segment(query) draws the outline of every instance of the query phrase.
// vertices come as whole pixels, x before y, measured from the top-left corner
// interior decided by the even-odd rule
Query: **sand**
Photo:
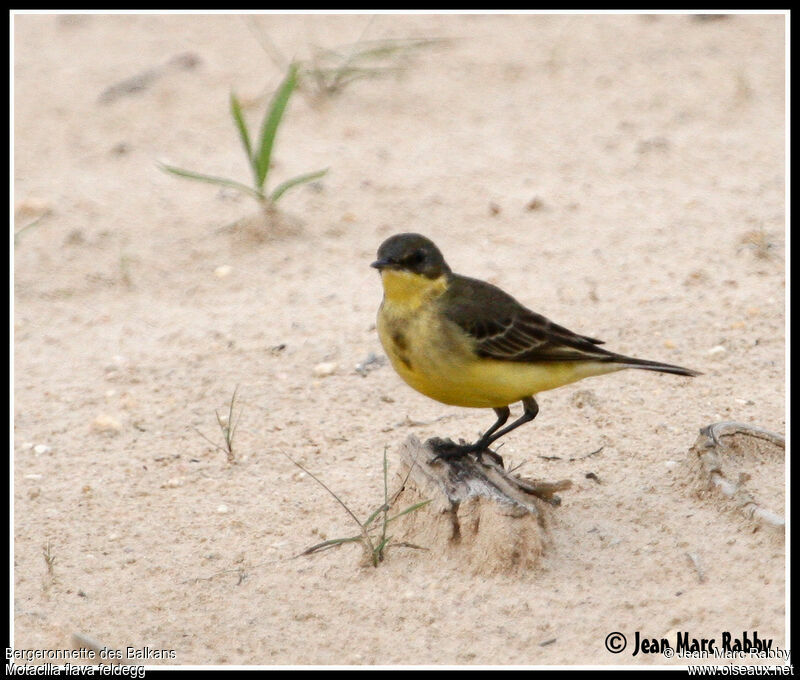
[[[754,522],[699,485],[687,457],[701,427],[727,419],[785,433],[785,16],[740,15],[707,21],[682,15],[375,16],[259,16],[251,20],[285,58],[311,59],[315,51],[360,40],[449,38],[383,62],[403,70],[354,82],[330,97],[293,96],[278,135],[270,186],[302,172],[331,168],[322,181],[294,189],[280,200],[281,220],[264,227],[251,197],[164,174],[157,161],[248,182],[250,174],[227,106],[234,89],[253,129],[283,74],[241,15],[17,15],[13,17],[14,298],[13,643],[19,649],[67,650],[78,633],[113,648],[173,650],[150,664],[558,665],[685,664],[685,660],[631,652],[635,631],[648,638],[754,633],[785,649],[785,534]],[[407,230],[434,238],[454,270],[499,284],[528,306],[575,331],[603,339],[615,351],[702,370],[696,379],[629,370],[540,394],[538,418],[506,439],[502,455],[535,476],[574,482],[548,517],[548,544],[536,569],[480,576],[425,551],[391,547],[379,567],[364,566],[358,544],[291,559],[314,542],[358,533],[350,516],[290,458],[318,476],[363,519],[383,501],[383,449],[387,450],[390,486],[397,486],[398,452],[408,435],[473,438],[493,422],[493,412],[444,406],[410,390],[387,364],[356,365],[383,353],[373,325],[382,290],[370,263],[382,239]],[[747,484],[781,511],[784,461],[758,456]],[[215,413],[225,414],[238,386],[233,460],[201,436],[222,443]],[[604,644],[612,631],[627,635],[628,649],[613,655]]]

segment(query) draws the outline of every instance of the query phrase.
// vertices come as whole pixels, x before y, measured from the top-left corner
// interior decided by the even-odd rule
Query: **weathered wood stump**
[[[701,429],[698,437],[689,452],[689,462],[698,481],[698,493],[702,498],[713,494],[731,508],[736,508],[748,518],[762,525],[783,531],[785,527],[783,512],[785,505],[785,440],[783,436],[757,427],[736,422],[718,422]]]
[[[413,435],[402,444],[400,475],[405,481],[395,500],[394,507],[403,508],[425,500],[432,501],[422,508],[399,518],[392,531],[395,541],[405,541],[425,548],[439,558],[456,560],[461,566],[482,574],[532,569],[539,562],[546,545],[546,516],[561,500],[554,494],[572,485],[568,480],[552,484],[522,478],[505,470],[485,455],[481,464],[471,456],[448,460],[437,460],[430,446],[424,445]]]

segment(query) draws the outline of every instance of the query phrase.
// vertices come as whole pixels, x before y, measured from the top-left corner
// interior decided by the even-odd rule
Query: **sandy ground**
[[[241,16],[79,16],[17,15],[14,19],[14,188],[16,241],[14,252],[14,646],[23,649],[65,649],[78,632],[110,646],[175,650],[169,664],[656,664],[663,656],[608,653],[603,643],[610,632],[715,638],[748,630],[785,648],[785,558],[783,533],[756,525],[711,493],[700,494],[686,457],[700,427],[723,419],[785,432],[784,113],[784,16],[735,16],[713,21],[671,16],[260,16],[255,21],[283,54],[308,60],[314,46],[333,47],[361,39],[452,38],[407,56],[402,74],[356,82],[324,102],[295,95],[279,132],[272,182],[330,166],[324,181],[289,192],[279,206],[296,227],[272,229],[264,239],[226,227],[257,212],[252,199],[160,173],[156,160],[248,181],[249,174],[228,109],[229,91],[240,93],[253,127],[282,75]],[[360,376],[354,367],[381,349],[373,325],[382,290],[370,262],[384,237],[415,230],[435,239],[455,271],[493,281],[541,313],[620,352],[703,370],[699,379],[626,371],[540,395],[538,420],[511,435],[501,451],[537,476],[575,482],[548,518],[550,544],[538,569],[484,577],[412,550],[395,548],[378,569],[363,566],[358,545],[289,560],[312,543],[354,533],[352,521],[328,494],[288,460],[286,453],[320,477],[363,518],[381,502],[384,446],[394,486],[398,447],[409,435],[471,438],[492,423],[492,412],[448,407],[412,392],[386,364]],[[751,462],[751,491],[778,512],[783,511],[783,460]],[[232,464],[197,433],[220,440],[214,411],[226,412],[236,385],[241,413]],[[314,374],[327,361],[332,375]]]

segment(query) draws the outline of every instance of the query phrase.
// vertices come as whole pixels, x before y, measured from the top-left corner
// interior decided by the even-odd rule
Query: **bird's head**
[[[393,236],[384,241],[379,248],[377,254],[377,260],[370,265],[381,271],[399,271],[422,276],[428,279],[436,279],[451,272],[441,253],[435,244],[429,239],[419,234],[411,233],[401,233]]]

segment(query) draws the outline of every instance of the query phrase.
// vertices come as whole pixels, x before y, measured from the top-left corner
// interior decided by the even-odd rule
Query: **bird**
[[[601,340],[574,332],[525,307],[508,293],[488,282],[454,273],[433,241],[418,233],[398,233],[386,239],[378,248],[376,260],[370,265],[379,271],[384,294],[375,323],[380,340],[393,368],[408,385],[429,398],[451,406],[493,409],[497,420],[471,445],[434,438],[428,442],[437,454],[435,458],[452,459],[474,454],[479,463],[485,453],[502,465],[502,458],[490,447],[507,434],[536,418],[539,410],[535,395],[585,378],[633,368],[691,377],[701,373],[684,367],[622,355],[603,348]],[[523,414],[507,426],[511,404],[522,402]]]

